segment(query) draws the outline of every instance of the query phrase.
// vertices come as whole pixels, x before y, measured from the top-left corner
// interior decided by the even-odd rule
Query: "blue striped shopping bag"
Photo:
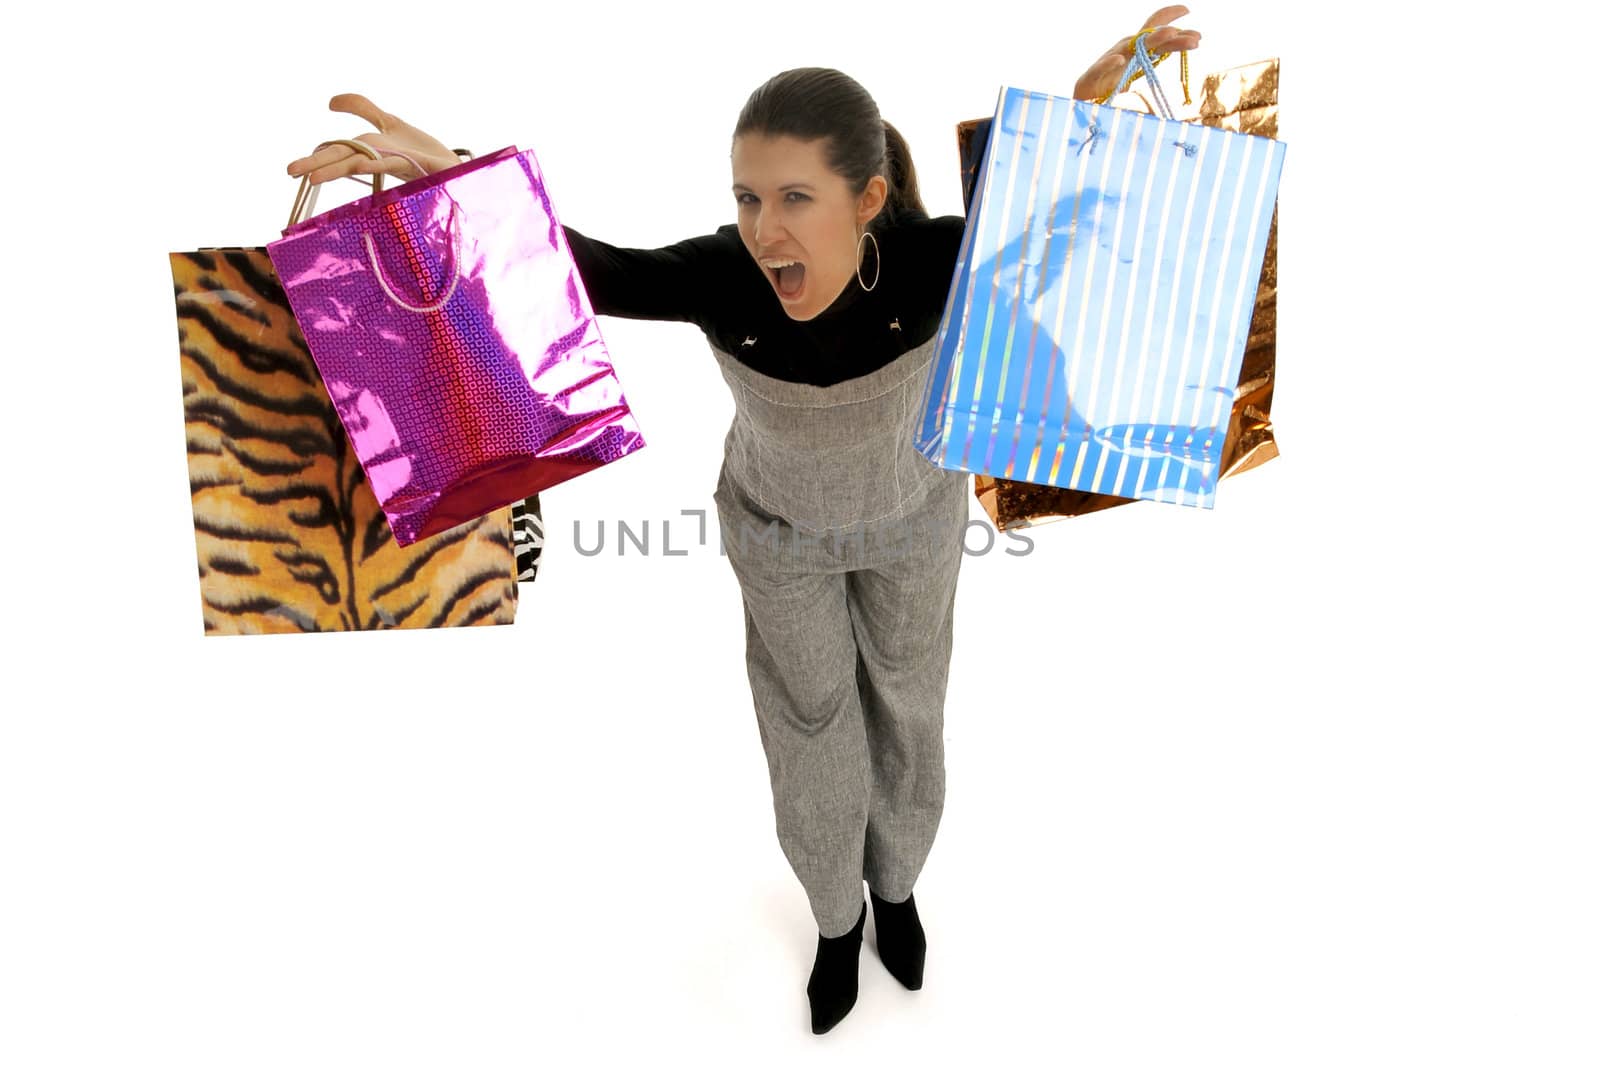
[[[1141,36],[1122,85],[1143,69],[1161,114],[1154,115],[1002,86],[935,346],[936,359],[927,380],[915,447],[939,467],[1107,495],[1211,508],[1281,174],[1283,141],[1178,121],[1162,96]]]

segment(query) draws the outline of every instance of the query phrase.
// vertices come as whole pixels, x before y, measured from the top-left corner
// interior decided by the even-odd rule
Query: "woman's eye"
[[[759,203],[759,200],[751,193],[742,193],[736,195],[736,202],[742,205]],[[790,202],[799,202],[806,201],[810,199],[807,195],[798,191],[791,191],[786,195],[790,198]]]

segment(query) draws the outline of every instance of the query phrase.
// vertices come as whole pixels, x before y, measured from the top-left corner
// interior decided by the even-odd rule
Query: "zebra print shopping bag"
[[[916,448],[945,468],[1095,493],[1212,508],[1226,432],[1276,197],[1285,144],[1276,139],[1177,121],[1162,96],[1141,37],[1123,83],[1142,68],[1163,112],[1153,115],[1003,86],[936,343],[936,360],[925,387]]]
[[[523,582],[530,582],[536,579],[539,567],[543,557],[544,536],[544,523],[540,499],[536,495],[514,503],[511,507],[511,513],[517,580]]]

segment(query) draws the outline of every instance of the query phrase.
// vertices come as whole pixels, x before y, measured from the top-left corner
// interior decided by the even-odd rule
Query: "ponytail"
[[[883,119],[885,143],[884,175],[888,184],[888,195],[885,207],[880,216],[888,216],[885,226],[903,218],[926,217],[927,212],[921,200],[915,167],[907,143],[895,127]],[[875,217],[871,229],[881,229]]]

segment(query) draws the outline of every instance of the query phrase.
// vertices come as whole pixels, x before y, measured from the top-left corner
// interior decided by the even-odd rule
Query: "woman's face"
[[[739,233],[746,248],[763,270],[787,315],[796,320],[809,320],[828,307],[856,277],[858,233],[882,207],[888,187],[884,177],[875,174],[859,197],[852,196],[845,179],[829,169],[823,155],[825,140],[802,141],[789,136],[746,134],[735,139],[732,155],[733,192],[737,203]],[[793,268],[773,269],[773,263],[794,263]]]

